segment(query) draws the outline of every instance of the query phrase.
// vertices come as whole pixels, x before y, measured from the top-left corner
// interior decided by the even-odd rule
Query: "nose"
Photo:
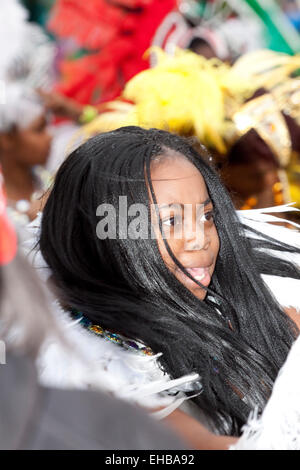
[[[210,243],[210,239],[204,227],[203,223],[197,221],[196,217],[189,217],[184,219],[184,247],[185,251],[191,251],[208,250]]]
[[[206,250],[209,248],[210,242],[206,237],[203,241],[203,237],[199,237],[201,238],[194,236],[196,237],[194,237],[190,239],[185,239],[185,243],[184,247],[185,251],[193,251]]]

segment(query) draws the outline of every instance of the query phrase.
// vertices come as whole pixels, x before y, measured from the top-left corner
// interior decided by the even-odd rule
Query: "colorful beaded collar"
[[[82,312],[74,310],[71,311],[71,316],[81,324],[84,328],[88,330],[94,334],[114,343],[123,348],[127,350],[133,351],[140,354],[150,356],[154,355],[151,349],[136,341],[131,340],[119,334],[113,333],[108,330],[103,329],[101,326],[93,324],[88,318],[86,318]]]

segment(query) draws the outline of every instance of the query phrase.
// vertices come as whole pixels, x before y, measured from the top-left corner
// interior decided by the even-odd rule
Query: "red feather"
[[[143,54],[149,48],[152,39],[158,27],[167,14],[176,7],[177,0],[84,0],[58,0],[52,11],[48,26],[50,30],[60,38],[73,38],[79,46],[92,52],[82,58],[74,60],[66,60],[61,63],[62,80],[57,87],[60,91],[84,104],[89,103],[96,104],[113,99],[120,95],[126,82],[136,74],[149,66],[148,61],[143,59]]]

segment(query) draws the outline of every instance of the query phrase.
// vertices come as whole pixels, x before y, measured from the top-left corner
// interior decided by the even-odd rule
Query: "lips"
[[[187,272],[195,279],[199,281],[204,278],[204,277],[206,273],[208,268],[205,268],[200,267],[196,268],[186,268]]]
[[[208,286],[210,284],[211,278],[209,271],[209,267],[195,267],[191,268],[186,268],[186,271],[197,281],[206,286]]]

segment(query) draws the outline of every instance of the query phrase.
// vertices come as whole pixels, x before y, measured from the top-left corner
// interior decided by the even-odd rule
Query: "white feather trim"
[[[292,246],[296,246],[300,249],[300,237],[299,233],[300,225],[295,222],[279,217],[271,215],[272,213],[295,212],[300,212],[300,210],[292,206],[293,203],[284,205],[268,208],[241,211],[237,211],[237,214],[240,220],[243,224],[277,240]],[[282,225],[279,226],[273,224],[275,223],[282,223],[284,222],[295,227],[295,231]],[[247,231],[247,236],[250,237],[260,239],[260,236],[249,231]]]
[[[289,278],[276,276],[266,275],[262,275],[263,280],[264,280],[280,305],[283,307],[292,307],[299,311],[300,311],[300,280],[296,279]]]
[[[3,71],[6,71],[11,62],[11,58],[18,54],[22,47],[22,43],[24,26],[28,18],[28,11],[16,0],[1,0],[0,19],[1,26],[0,31],[0,37],[2,48],[0,56],[0,75],[3,79]]]
[[[256,230],[261,233],[271,237],[290,246],[300,248],[300,225],[289,220],[271,215],[273,213],[280,213],[300,210],[293,207],[293,203],[274,207],[251,210],[237,211],[240,221],[247,226]],[[293,307],[300,311],[300,280],[287,277],[268,275],[261,276],[279,303],[284,307]],[[267,250],[275,256],[286,260],[300,267],[300,254]],[[263,238],[258,235],[248,230],[246,232],[248,237],[256,239]],[[278,226],[273,223],[280,223],[285,222],[295,227],[295,229],[288,228],[282,225]]]
[[[270,400],[268,402],[260,419],[255,412],[249,419],[247,424],[244,428],[243,434],[236,445],[232,446],[230,450],[300,450],[300,376],[299,372],[300,354],[300,336],[292,347],[287,359],[280,372],[275,382]]]
[[[52,72],[55,48],[40,26],[28,20],[29,14],[27,10],[19,0],[1,0],[0,17],[0,42],[1,46],[0,63],[0,79],[8,82],[21,80],[28,85],[30,84],[32,88],[36,87],[49,86],[53,81]],[[20,75],[21,70],[26,73]]]
[[[170,410],[177,407],[187,398],[184,393],[193,384],[199,380],[198,374],[192,374],[172,381],[169,376],[163,372],[157,361],[159,355],[153,356],[144,356],[125,350],[109,341],[97,336],[85,329],[76,321],[71,320],[68,314],[61,309],[56,301],[53,306],[54,313],[65,340],[64,344],[56,338],[49,338],[42,350],[37,362],[41,383],[48,386],[63,388],[100,389],[110,393],[122,399],[136,403],[144,407],[154,408],[171,406]]]
[[[0,63],[0,128],[1,132],[10,130],[13,125],[23,128],[27,127],[31,122],[44,112],[44,107],[35,90],[39,88],[50,89],[54,82],[54,68],[53,63],[55,56],[55,46],[49,39],[40,26],[28,21],[28,12],[19,0],[1,0],[0,15],[0,42],[1,46]]]

